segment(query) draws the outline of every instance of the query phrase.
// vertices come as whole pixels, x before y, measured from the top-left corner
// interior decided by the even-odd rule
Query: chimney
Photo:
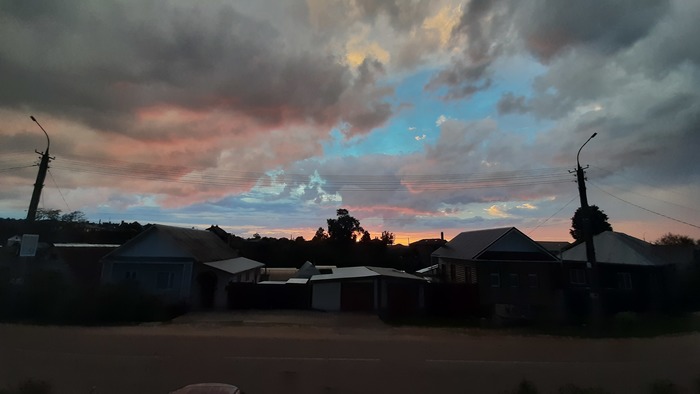
[[[444,232],[441,232],[441,240],[444,240]]]

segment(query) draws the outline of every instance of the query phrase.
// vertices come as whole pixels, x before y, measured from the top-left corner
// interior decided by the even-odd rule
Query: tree
[[[64,222],[79,223],[83,223],[87,222],[87,218],[85,214],[81,211],[75,211],[61,215],[60,220]]]
[[[47,209],[39,208],[37,210],[35,219],[38,221],[41,220],[45,220],[58,221],[61,217],[61,210],[57,209]]]
[[[598,206],[592,205],[588,207],[588,216],[590,220],[591,237],[605,231],[613,231],[612,227],[608,222],[608,217]],[[584,210],[580,207],[579,207],[572,218],[572,227],[569,234],[577,241],[584,241]]]
[[[688,236],[677,234],[667,233],[654,242],[654,244],[659,245],[668,245],[691,246],[696,246],[696,241],[692,238]]]
[[[395,241],[395,237],[393,233],[387,231],[383,231],[381,235],[381,241],[386,245],[393,245],[394,241]]]
[[[362,235],[360,242],[365,243],[367,243],[371,241],[371,237],[370,232],[365,230]]]
[[[349,215],[349,210],[340,208],[336,211],[337,219],[327,219],[328,229],[328,235],[331,240],[342,242],[353,242],[357,240],[357,236],[363,234],[364,230],[361,226],[359,220]]]
[[[312,237],[312,241],[320,241],[328,239],[328,236],[325,231],[322,227],[319,227],[316,232],[313,238]]]

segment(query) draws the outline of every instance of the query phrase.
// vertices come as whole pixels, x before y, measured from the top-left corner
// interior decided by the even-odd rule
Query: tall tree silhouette
[[[606,231],[611,231],[613,230],[612,226],[608,223],[608,216],[595,205],[588,206],[588,216],[590,219],[590,228],[593,236]],[[572,218],[572,227],[570,230],[570,234],[576,241],[584,241],[584,221],[585,215],[582,207],[579,207]]]
[[[341,208],[336,211],[337,217],[336,219],[327,219],[328,229],[328,234],[330,239],[339,242],[352,242],[356,241],[357,237],[362,235],[364,231],[360,224],[359,220],[349,215],[349,210]]]

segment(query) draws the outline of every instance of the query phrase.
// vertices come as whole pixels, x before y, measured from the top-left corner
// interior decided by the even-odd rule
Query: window
[[[517,288],[519,284],[519,277],[517,273],[513,273],[509,274],[510,287],[513,288]]]
[[[631,274],[626,272],[620,272],[622,273],[617,273],[617,276],[618,288],[624,290],[631,290],[632,288]]]
[[[491,273],[490,275],[490,279],[491,287],[500,287],[500,274],[496,273]]]
[[[167,290],[173,288],[174,278],[174,272],[158,272],[157,275],[156,288],[160,290]]]
[[[128,280],[136,280],[136,272],[134,271],[126,271],[125,274],[125,279]]]
[[[586,275],[584,270],[582,269],[571,269],[570,272],[570,282],[571,284],[580,285],[584,285],[587,283],[586,280]]]
[[[537,274],[528,274],[528,286],[531,288],[537,288],[539,287],[538,278]]]

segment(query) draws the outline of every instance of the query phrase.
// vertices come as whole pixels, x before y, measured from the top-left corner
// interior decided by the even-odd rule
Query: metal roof
[[[238,257],[236,258],[205,263],[205,265],[227,272],[231,274],[235,274],[257,268],[260,268],[266,266],[263,263],[243,257]]]
[[[424,280],[424,278],[398,270],[392,268],[376,267],[366,267],[369,269],[377,273],[382,276],[388,277],[392,277],[396,278],[418,280]]]
[[[307,278],[290,278],[285,282],[283,283],[292,284],[305,284],[310,280]]]
[[[443,246],[436,250],[433,255],[441,257],[452,258],[466,260],[470,260],[474,259],[490,245],[513,229],[515,227],[508,227],[506,228],[501,228],[463,232],[457,235]]]
[[[337,280],[356,278],[370,277],[379,276],[377,273],[364,266],[358,266],[356,267],[350,267],[334,268],[333,273],[329,274],[325,274],[315,275],[310,278],[310,281]]]
[[[171,226],[159,225],[152,226],[155,230],[165,234],[175,240],[177,244],[194,257],[197,261],[205,263],[210,262],[216,262],[236,258],[237,252],[229,246],[215,234],[209,231],[183,228]],[[146,231],[152,230],[150,228]]]
[[[424,278],[391,268],[363,266],[358,266],[356,267],[346,267],[334,269],[332,274],[315,275],[309,280],[314,282],[319,281],[339,280],[376,277],[380,276],[404,279],[419,280],[423,281]]]
[[[692,262],[693,256],[693,247],[655,245],[619,232],[607,231],[594,236],[593,240],[597,263],[651,266],[659,266],[671,264],[680,264]],[[587,261],[585,244],[581,243],[567,250],[562,253],[562,261],[578,261],[583,262]]]
[[[308,261],[306,261],[299,269],[297,273],[295,274],[295,278],[305,278],[307,279],[315,275],[321,274],[321,273],[314,264]]]

